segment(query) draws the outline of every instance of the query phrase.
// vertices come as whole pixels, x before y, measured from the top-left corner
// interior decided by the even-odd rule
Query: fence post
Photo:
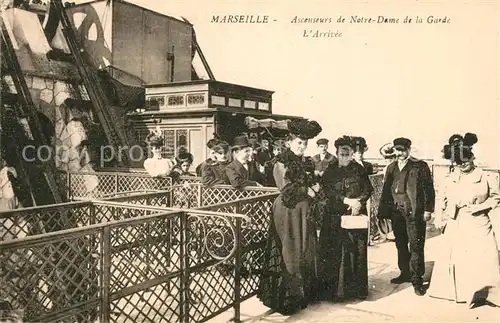
[[[101,243],[102,257],[101,264],[102,262],[101,296],[101,322],[106,323],[110,323],[110,295],[111,273],[111,235],[109,226],[104,226],[102,234],[102,239]]]
[[[117,172],[115,175],[115,194],[119,193],[119,175]]]
[[[242,263],[241,258],[241,246],[242,248],[241,240],[242,236],[241,232],[242,228],[242,218],[238,217],[236,219],[236,232],[235,242],[236,246],[235,255],[235,279],[234,302],[234,316],[231,321],[237,323],[241,323],[241,267]],[[241,214],[241,203],[237,201],[235,213],[237,214]]]
[[[189,323],[189,304],[190,300],[189,289],[189,255],[186,249],[187,242],[186,244],[188,229],[187,222],[188,212],[183,212],[179,214],[180,220],[180,227],[179,234],[180,232],[179,243],[180,271],[180,277],[179,310],[179,321],[182,323]]]
[[[71,182],[71,172],[67,171],[66,173],[67,175],[67,196],[68,200],[71,200],[73,196],[72,191]]]
[[[198,184],[197,193],[197,202],[199,204],[195,207],[201,207],[203,206],[202,201],[203,203],[202,198],[202,185],[200,184]]]

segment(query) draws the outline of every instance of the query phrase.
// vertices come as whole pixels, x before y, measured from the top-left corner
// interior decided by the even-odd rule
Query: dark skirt
[[[315,225],[310,216],[309,202],[305,201],[299,203],[294,209],[285,208],[280,195],[274,203],[273,216],[270,226],[267,244],[264,256],[263,272],[261,276],[260,286],[258,297],[264,304],[277,312],[286,315],[291,314],[303,308],[316,299],[317,281],[317,270],[316,257],[317,253]]]
[[[320,296],[322,300],[365,299],[368,295],[368,263],[367,259],[368,229],[350,229],[348,230],[341,228],[341,217],[337,216],[325,215],[319,239],[319,247],[320,279],[321,287]]]

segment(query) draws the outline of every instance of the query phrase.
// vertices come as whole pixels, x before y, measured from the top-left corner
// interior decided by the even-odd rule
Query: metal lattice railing
[[[242,296],[236,291],[245,288],[240,268],[243,261],[238,250],[244,250],[249,243],[246,232],[253,222],[245,215],[192,210],[180,210],[174,211],[162,208],[105,201],[97,202],[86,201],[69,205],[68,212],[85,206],[103,219],[111,219],[115,213],[124,219],[0,242],[1,256],[1,283],[0,298],[8,301],[23,313],[24,321],[72,321],[85,322],[102,321],[125,322],[154,321],[179,322],[203,322],[234,306],[238,307],[242,297],[257,290],[255,281]],[[237,202],[255,205],[267,199],[262,205],[269,205],[276,196],[272,195],[257,197],[258,201]],[[260,212],[268,214],[270,210],[266,208],[259,208]],[[230,270],[222,264],[231,263]]]
[[[133,322],[141,321],[194,322],[205,321],[231,308],[235,307],[235,318],[239,320],[239,304],[244,300],[255,295],[258,289],[267,235],[274,201],[279,194],[276,188],[248,188],[244,190],[235,190],[228,186],[204,187],[193,178],[188,178],[173,186],[137,187],[102,185],[97,195],[76,194],[71,197],[85,201],[0,212],[2,239],[0,243],[2,266],[2,286],[8,286],[0,293],[0,298],[8,300],[23,312],[25,320],[55,321],[59,320]],[[69,174],[65,182],[74,185],[70,192],[75,193],[88,174]],[[105,174],[100,179],[105,183],[112,176],[118,184],[121,174]],[[377,187],[371,202],[377,204]],[[102,201],[89,201],[98,196]],[[122,177],[133,178],[139,174]]]
[[[60,185],[64,187],[68,197],[72,199],[80,198],[93,199],[116,195],[124,192],[137,191],[144,191],[165,190],[172,186],[172,179],[169,177],[152,177],[148,174],[140,173],[106,172],[60,172],[58,181]]]

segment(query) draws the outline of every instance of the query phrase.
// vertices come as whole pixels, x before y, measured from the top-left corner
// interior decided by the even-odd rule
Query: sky
[[[270,0],[266,1],[162,0],[130,0],[130,2],[173,16],[184,16],[194,25],[199,43],[217,80],[276,91],[273,96],[273,113],[297,115],[317,120],[323,127],[322,136],[332,141],[344,134],[365,136],[370,148],[366,157],[379,157],[378,148],[400,135],[413,140],[414,154],[421,158],[439,158],[441,148],[453,133],[475,132],[480,140],[474,149],[478,160],[496,168],[500,159],[499,120],[499,61],[500,1],[476,1],[471,4],[463,4],[459,1],[331,1],[296,1]],[[270,24],[233,24],[211,23],[212,15],[269,15]],[[348,21],[352,15],[377,18],[381,16],[400,18],[399,24],[362,24],[336,23],[341,14]],[[333,18],[331,24],[292,24],[294,16]],[[339,38],[321,38],[303,37],[304,31],[310,29],[343,33]],[[430,16],[449,19],[449,23],[431,24],[425,21]],[[316,146],[313,140],[308,151],[315,154]],[[423,17],[423,24],[414,23],[416,16]],[[412,23],[401,23],[406,16],[413,19]]]

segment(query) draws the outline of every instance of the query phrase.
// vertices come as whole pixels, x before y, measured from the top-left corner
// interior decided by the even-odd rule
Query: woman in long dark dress
[[[338,160],[328,166],[321,179],[321,185],[327,198],[327,204],[320,233],[319,244],[320,272],[320,278],[323,300],[364,299],[368,296],[368,270],[367,259],[368,229],[345,229],[341,227],[341,215],[367,215],[366,203],[373,190],[371,183],[364,168],[353,160],[354,143],[351,137],[345,136],[334,141],[337,152]]]
[[[273,174],[280,193],[273,206],[273,211],[264,259],[264,264],[258,297],[265,305],[282,314],[288,315],[302,309],[314,299],[317,286],[316,239],[316,231],[314,223],[311,218],[310,209],[311,201],[319,190],[319,185],[314,177],[314,165],[311,159],[303,156],[308,140],[316,136],[321,132],[321,128],[317,122],[304,120],[289,121],[289,147],[282,152],[274,165]]]

